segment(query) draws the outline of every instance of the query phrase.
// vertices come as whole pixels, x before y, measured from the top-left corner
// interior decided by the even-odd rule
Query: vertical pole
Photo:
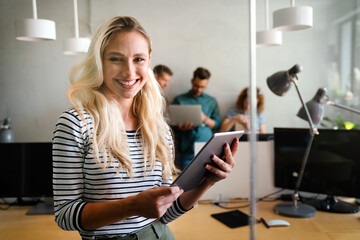
[[[251,119],[250,128],[250,135],[249,133],[250,141],[251,154],[250,173],[250,236],[250,240],[256,240],[256,226],[257,204],[257,190],[256,186],[257,172],[257,163],[256,134],[256,108],[257,104],[256,95],[256,0],[249,0],[250,10],[249,8],[250,17],[249,15],[250,29],[250,85],[249,89],[250,93],[250,121]]]
[[[39,18],[37,16],[37,13],[36,0],[32,0],[33,12],[33,18],[35,19]]]
[[[79,33],[78,18],[77,0],[73,0],[74,8],[74,17],[75,33],[75,38],[79,38]]]

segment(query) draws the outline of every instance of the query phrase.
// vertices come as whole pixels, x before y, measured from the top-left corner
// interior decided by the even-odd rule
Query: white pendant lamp
[[[37,17],[37,13],[36,0],[32,0],[33,10],[33,17],[32,19],[28,19],[16,20],[15,24],[16,32],[16,38],[17,40],[28,41],[34,41],[55,40],[56,38],[55,22],[50,20],[44,19],[38,19]]]
[[[291,6],[290,8],[286,8],[280,9],[274,12],[273,15],[273,23],[274,29],[281,31],[292,31],[305,29],[310,28],[313,26],[313,8],[308,6],[302,6],[296,7],[295,4],[295,0],[291,0]]]
[[[268,0],[265,0],[265,12],[266,26],[266,30],[262,31],[258,31],[256,34],[256,37],[257,47],[279,46],[282,44],[282,32],[274,30],[270,30],[269,17],[269,5]]]
[[[77,0],[73,0],[74,8],[74,17],[75,33],[75,37],[66,39],[63,42],[64,54],[67,55],[72,55],[85,54],[88,50],[91,40],[88,38],[80,38],[79,35],[78,16],[77,4]]]

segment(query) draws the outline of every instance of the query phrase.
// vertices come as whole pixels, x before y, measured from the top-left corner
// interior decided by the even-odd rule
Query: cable
[[[4,207],[0,207],[0,210],[7,210],[11,207],[17,204],[17,201],[16,201],[12,203],[7,202],[4,198],[1,198],[1,199],[3,203],[0,204],[4,204],[8,206]]]
[[[274,192],[264,196],[264,197],[259,198],[258,201],[275,201],[279,199],[279,197],[277,198],[275,198],[268,200],[265,199],[268,198],[268,197],[279,193],[285,190],[284,188],[279,190],[278,190]]]

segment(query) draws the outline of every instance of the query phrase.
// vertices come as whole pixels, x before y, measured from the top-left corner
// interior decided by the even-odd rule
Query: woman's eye
[[[120,59],[113,57],[109,58],[110,61],[118,61]]]

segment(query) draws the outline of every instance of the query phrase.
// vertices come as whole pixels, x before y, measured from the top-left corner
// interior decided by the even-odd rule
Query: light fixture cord
[[[78,19],[78,15],[77,0],[73,0],[74,8],[74,17],[75,33],[75,38],[79,38],[79,32]]]
[[[32,0],[33,10],[33,18],[35,19],[39,18],[37,16],[37,13],[36,0]]]
[[[267,31],[270,30],[269,17],[269,4],[268,0],[265,0],[265,16],[266,20],[265,18],[266,24],[266,29]]]
[[[295,0],[291,0],[290,3],[291,1],[291,7],[295,7]]]

